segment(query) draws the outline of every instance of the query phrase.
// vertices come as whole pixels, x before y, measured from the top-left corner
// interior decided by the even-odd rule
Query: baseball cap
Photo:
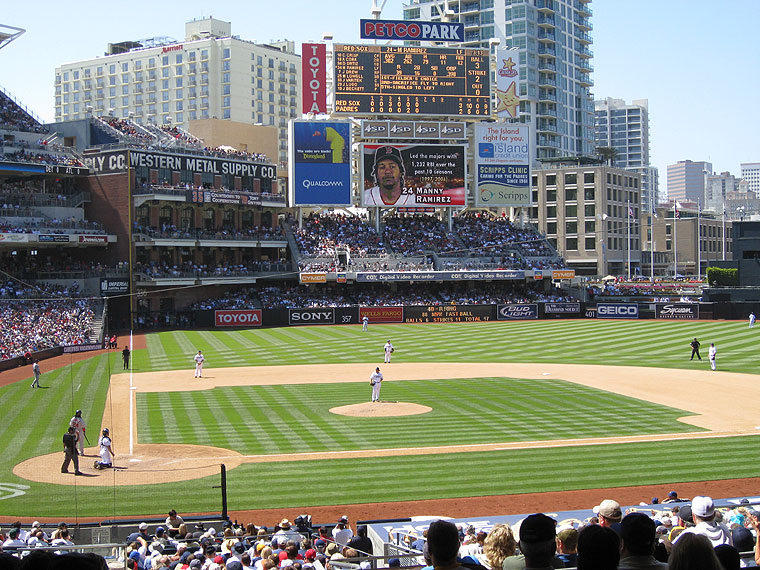
[[[594,507],[593,512],[609,519],[620,519],[622,516],[622,511],[618,501],[607,499],[601,502],[598,506]]]
[[[201,560],[195,559],[191,561],[189,565],[189,568],[201,568],[202,565],[200,561]]]
[[[575,549],[577,546],[579,531],[573,528],[566,528],[557,532],[557,538],[562,541],[565,546],[570,549]]]
[[[751,531],[745,527],[739,526],[731,530],[733,545],[741,552],[748,552],[754,550],[754,538]]]
[[[692,499],[691,509],[693,513],[691,514],[704,518],[712,516],[715,513],[713,501],[710,497],[704,496],[697,496]]]
[[[546,541],[555,539],[556,535],[556,521],[546,515],[541,513],[528,515],[521,523],[519,529],[519,540],[523,542],[533,543]]]
[[[40,527],[41,525],[39,521],[34,521],[31,526],[33,528]]]
[[[236,553],[241,554],[246,551],[245,550],[245,546],[242,542],[237,542],[233,547],[233,549]]]
[[[165,528],[161,526],[160,526],[156,528],[156,535],[161,534],[165,532]]]
[[[678,514],[679,518],[683,520],[688,523],[693,523],[692,510],[691,506],[685,505],[680,508]]]
[[[314,542],[315,547],[322,547],[326,546],[326,541],[322,539],[319,539]]]
[[[138,527],[140,531],[141,530],[147,530],[148,526],[147,523],[143,522],[141,523],[140,523]]]
[[[386,159],[390,159],[394,161],[403,169],[403,162],[401,154],[399,149],[395,147],[387,145],[385,145],[378,148],[375,153],[374,164],[376,169],[377,164],[381,161]]]
[[[315,559],[317,554],[315,549],[307,549],[304,555],[306,559]]]
[[[348,516],[346,515],[344,515],[340,517],[339,522],[342,523],[348,523]]]
[[[668,497],[671,498],[677,498],[677,496],[678,496],[676,491],[671,491],[668,493]]]
[[[226,570],[242,570],[242,564],[239,560],[232,558],[233,559],[229,559],[226,563]]]

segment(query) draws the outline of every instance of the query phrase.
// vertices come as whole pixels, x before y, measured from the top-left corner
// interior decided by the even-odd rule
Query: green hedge
[[[738,286],[739,282],[737,269],[726,268],[708,267],[706,271],[709,285],[714,286]]]

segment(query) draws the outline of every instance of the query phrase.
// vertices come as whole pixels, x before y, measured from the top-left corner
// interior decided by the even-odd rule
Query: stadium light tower
[[[15,27],[4,24],[0,24],[0,50],[4,47],[24,33],[25,33],[25,29]]]

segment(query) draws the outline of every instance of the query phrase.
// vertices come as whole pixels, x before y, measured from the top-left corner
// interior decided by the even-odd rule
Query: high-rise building
[[[658,182],[657,169],[650,166],[650,149],[648,100],[635,100],[630,104],[626,104],[624,100],[611,98],[595,101],[595,146],[614,149],[614,156],[611,160],[612,166],[641,174],[641,195],[642,207],[651,211],[658,203]]]
[[[739,193],[746,193],[746,184],[743,183],[741,178],[737,178],[728,172],[724,172],[720,174],[711,174],[706,177],[705,184],[705,191],[704,200],[700,202],[704,208],[714,210],[721,213],[730,193],[734,194]]]
[[[746,182],[748,191],[753,192],[760,198],[760,163],[740,163],[741,176]]]
[[[695,162],[690,160],[685,160],[667,166],[667,195],[669,200],[688,201],[696,203],[699,202],[704,203],[706,182],[707,176],[712,175],[712,164],[704,161]]]
[[[268,157],[275,162],[287,162],[287,121],[301,114],[300,80],[301,70],[300,57],[294,53],[294,43],[285,41],[268,45],[240,39],[231,35],[231,23],[207,18],[186,23],[186,39],[181,42],[164,38],[109,44],[106,56],[57,66],[55,76],[55,121],[84,119],[89,113],[134,119],[138,123],[172,124],[187,128],[192,120],[216,118],[251,124],[271,125],[278,128],[278,157]]]
[[[531,123],[535,135],[537,160],[574,156],[592,156],[594,152],[593,98],[589,89],[593,86],[590,44],[591,16],[590,0],[535,0],[516,2],[509,0],[411,0],[404,8],[404,16],[406,20],[458,21],[464,24],[465,34],[463,42],[457,46],[489,48],[498,37],[500,45],[519,49],[519,56],[520,122]]]

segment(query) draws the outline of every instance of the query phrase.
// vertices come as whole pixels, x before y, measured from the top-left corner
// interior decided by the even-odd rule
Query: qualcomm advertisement
[[[291,121],[290,126],[290,206],[335,206],[351,204],[351,173],[350,154],[351,146],[350,123],[346,121]]]
[[[528,125],[486,123],[477,124],[475,138],[477,151],[476,158],[476,206],[529,206],[531,202],[530,141]]]

